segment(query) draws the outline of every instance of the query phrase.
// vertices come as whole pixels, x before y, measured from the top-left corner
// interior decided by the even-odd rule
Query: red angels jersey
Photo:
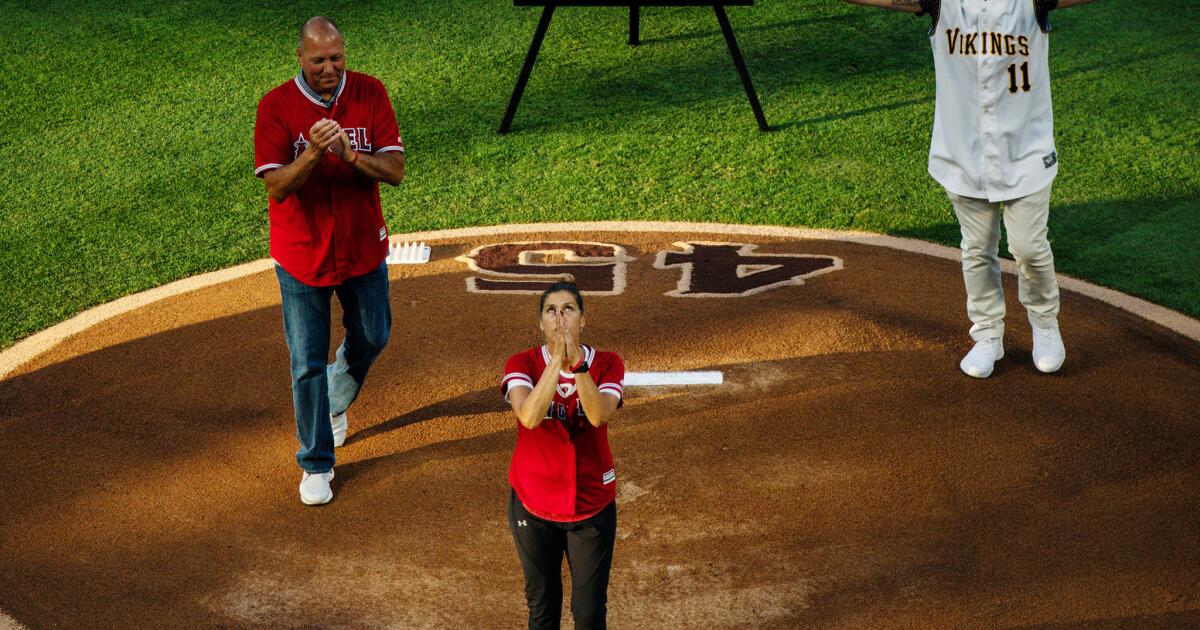
[[[281,202],[269,199],[270,233],[270,254],[275,261],[298,280],[313,286],[330,286],[376,269],[387,255],[387,231],[382,214],[377,181],[357,172],[354,167],[331,152],[323,156],[304,185]],[[324,117],[337,121],[346,132],[353,150],[371,155],[404,150],[392,106],[383,83],[368,75],[347,71],[327,107],[298,76],[267,93],[259,103],[255,132],[255,175],[260,177],[270,170],[280,168],[294,161],[308,146],[311,126]]]
[[[560,371],[557,388],[544,420],[536,429],[528,429],[517,421],[517,441],[509,471],[509,482],[520,500],[531,513],[547,520],[564,521],[582,520],[599,512],[616,498],[616,474],[607,434],[607,426],[594,427],[587,419],[576,390],[575,375]],[[549,349],[543,345],[512,355],[506,362],[500,390],[508,402],[510,390],[516,387],[534,388],[551,359]],[[615,396],[620,406],[623,393],[624,363],[616,353],[599,351],[583,344],[584,358],[590,365],[589,372],[601,394]]]

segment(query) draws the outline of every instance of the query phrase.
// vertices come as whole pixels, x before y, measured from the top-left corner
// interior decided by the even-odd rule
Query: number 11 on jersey
[[[1028,72],[1028,62],[1023,62],[1020,66],[1022,78],[1022,84],[1018,88],[1017,77],[1017,65],[1013,64],[1008,67],[1008,72],[1010,76],[1010,85],[1009,89],[1010,93],[1016,93],[1020,90],[1025,92],[1029,92],[1031,88]]]

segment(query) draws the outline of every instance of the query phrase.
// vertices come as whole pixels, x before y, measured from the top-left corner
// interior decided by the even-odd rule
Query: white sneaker
[[[333,493],[329,482],[335,477],[332,468],[329,472],[315,474],[304,472],[299,487],[301,501],[307,505],[319,505],[327,503],[333,499]]]
[[[1059,370],[1065,360],[1066,352],[1057,323],[1052,326],[1045,328],[1036,326],[1032,327],[1033,346],[1032,351],[1033,362],[1038,370],[1044,373],[1051,373]]]
[[[965,374],[977,378],[987,378],[992,373],[995,361],[1004,357],[1003,341],[1001,338],[991,338],[978,341],[972,349],[960,362],[960,368]]]
[[[344,444],[348,428],[348,419],[345,411],[340,414],[335,415],[331,414],[330,417],[333,434],[334,447],[340,447]]]

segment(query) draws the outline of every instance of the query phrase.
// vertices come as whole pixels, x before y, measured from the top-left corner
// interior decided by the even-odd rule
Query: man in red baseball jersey
[[[607,592],[616,532],[616,474],[607,434],[607,423],[622,403],[624,364],[616,353],[599,351],[578,342],[584,324],[582,295],[572,281],[552,284],[541,296],[539,324],[547,343],[512,355],[506,362],[500,388],[518,419],[517,441],[509,471],[510,494],[508,516],[525,579],[529,629],[559,628],[562,600],[561,563],[566,554],[573,577],[571,607],[576,629],[606,628]]]
[[[388,342],[391,322],[386,263],[388,233],[380,205],[378,181],[398,186],[404,176],[404,150],[386,88],[374,77],[345,70],[345,46],[341,32],[328,17],[314,17],[303,24],[297,55],[301,72],[267,94],[260,100],[255,131],[255,175],[262,177],[269,196],[270,248],[281,290],[284,328],[291,359],[292,391],[300,449],[296,458],[303,471],[300,487],[301,501],[312,506],[332,500],[334,447],[343,444],[347,427],[346,410],[357,396],[370,366]],[[331,297],[336,294],[344,309],[345,336],[331,365],[326,364],[330,346]]]

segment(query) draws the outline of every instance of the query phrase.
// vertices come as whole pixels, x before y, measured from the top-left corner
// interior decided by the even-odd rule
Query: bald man
[[[331,501],[335,448],[344,442],[348,424],[346,411],[358,395],[369,368],[388,342],[391,320],[386,262],[388,235],[379,200],[379,181],[398,186],[404,176],[404,148],[386,89],[376,78],[347,70],[343,34],[329,18],[317,16],[303,24],[296,53],[301,71],[292,79],[268,92],[259,103],[255,132],[255,175],[262,178],[269,198],[270,249],[281,291],[284,330],[290,361],[295,419],[300,446],[296,459],[303,471],[299,489],[302,503],[315,506]],[[336,295],[343,308],[344,336],[333,363],[327,365],[331,339],[331,298]]]

